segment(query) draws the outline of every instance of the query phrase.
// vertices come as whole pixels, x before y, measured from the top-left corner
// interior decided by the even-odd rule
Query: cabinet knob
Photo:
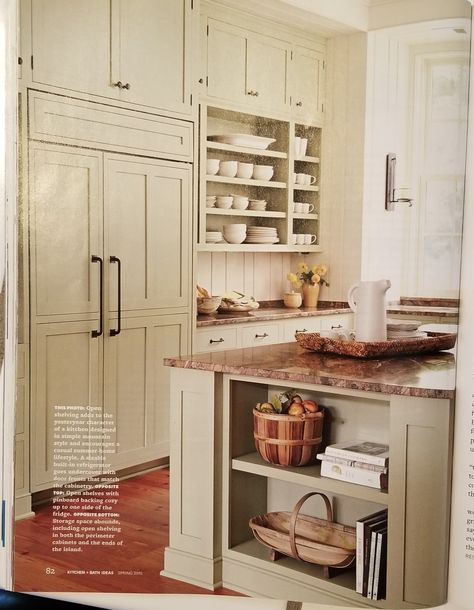
[[[259,92],[257,91],[255,91],[254,94],[257,98],[259,96]]]
[[[221,338],[217,340],[210,339],[209,343],[212,344],[217,343],[221,343],[225,341],[223,340],[225,339]]]
[[[117,81],[116,83],[112,83],[112,86],[116,87],[120,89],[124,88],[123,87],[123,85],[121,81]]]
[[[251,90],[250,89],[247,93],[247,95],[249,95],[253,96],[254,94],[255,93]]]
[[[262,333],[264,334],[255,334],[255,339],[260,338],[264,338],[268,337],[268,334],[266,333]]]
[[[203,84],[204,81],[203,78],[200,78],[198,82],[201,84]]]
[[[302,101],[298,101],[296,104],[296,106],[301,107],[303,106],[303,102]]]

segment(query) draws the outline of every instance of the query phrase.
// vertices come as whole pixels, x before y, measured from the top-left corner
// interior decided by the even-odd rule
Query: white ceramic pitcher
[[[384,341],[387,339],[386,320],[386,307],[385,296],[387,291],[391,286],[390,280],[384,279],[376,281],[361,281],[350,287],[348,294],[348,302],[350,307],[355,314],[355,340],[364,342],[375,341]]]

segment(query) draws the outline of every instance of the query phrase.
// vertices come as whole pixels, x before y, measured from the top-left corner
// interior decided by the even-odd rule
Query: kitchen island
[[[365,607],[416,607],[442,604],[446,598],[452,439],[454,407],[455,357],[449,352],[376,360],[345,358],[304,351],[296,342],[166,359],[171,368],[171,432],[170,541],[165,553],[164,575],[213,588],[221,585],[251,595]],[[355,570],[346,570],[327,580],[319,566],[289,558],[271,561],[269,551],[252,537],[248,524],[250,517],[275,510],[292,510],[296,501],[308,491],[320,491],[331,497],[337,521],[349,525],[377,510],[389,508],[387,600],[373,601],[355,592]],[[325,409],[324,444],[359,438],[387,443],[390,447],[389,486],[385,491],[320,476],[319,463],[297,468],[271,465],[261,459],[254,447],[252,407],[289,387],[297,389],[302,396],[316,400]],[[324,518],[315,499],[303,512]]]

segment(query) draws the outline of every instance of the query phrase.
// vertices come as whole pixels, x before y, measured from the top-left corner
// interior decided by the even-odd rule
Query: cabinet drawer
[[[253,325],[242,328],[241,341],[241,347],[252,347],[262,345],[274,344],[279,342],[279,324],[267,324],[265,325]]]
[[[288,320],[282,323],[282,337],[285,342],[295,341],[295,335],[296,331],[307,332],[319,332],[321,323],[319,315],[314,317]]]
[[[326,330],[334,328],[340,328],[353,329],[353,316],[352,312],[347,314],[340,314],[324,316],[321,317],[321,330]]]
[[[155,157],[184,161],[192,161],[193,149],[193,126],[190,122],[163,118],[156,115],[132,112],[110,106],[34,91],[29,91],[29,134],[32,139],[55,142],[112,151],[116,151]]]
[[[207,352],[220,350],[233,349],[237,347],[237,328],[227,328],[217,327],[210,329],[198,329],[196,333],[196,352]]]

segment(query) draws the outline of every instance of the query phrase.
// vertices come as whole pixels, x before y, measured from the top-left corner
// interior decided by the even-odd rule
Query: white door
[[[324,54],[314,50],[302,47],[295,47],[292,54],[291,71],[291,86],[292,112],[296,120],[304,119],[314,120],[321,117],[323,111],[324,89]]]
[[[191,165],[161,161],[146,161],[132,157],[107,156],[105,164],[106,262],[109,277],[108,286],[109,312],[117,312],[119,297],[123,314],[138,310],[184,307],[188,306],[191,236],[190,228],[191,214]],[[119,274],[122,282],[119,294],[118,285]],[[110,256],[120,260],[110,262]]]
[[[74,91],[95,94],[109,97],[117,94],[110,81],[110,0],[31,0],[31,32],[33,64],[32,77],[34,83],[51,85]]]
[[[92,261],[92,256],[100,256],[102,252],[102,153],[35,143],[30,145],[30,224],[31,288],[32,310],[36,315],[77,314],[98,314],[100,273],[99,264]]]
[[[121,82],[120,95],[122,100],[171,111],[189,114],[191,109],[190,84],[191,6],[189,0],[112,0],[113,12],[111,82]]]

